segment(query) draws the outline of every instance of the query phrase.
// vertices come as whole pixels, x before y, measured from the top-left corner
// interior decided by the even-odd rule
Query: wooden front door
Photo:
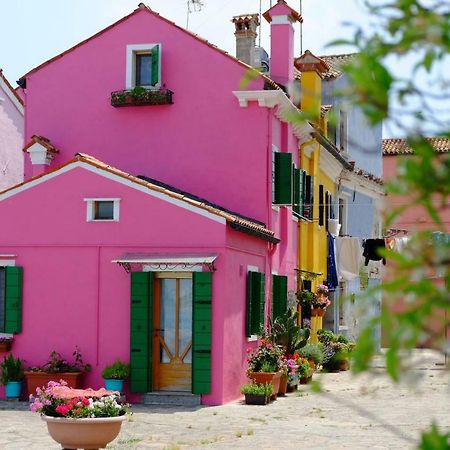
[[[153,350],[153,390],[187,391],[192,392],[192,377],[191,373],[192,365],[192,273],[166,273],[156,273],[155,288]]]

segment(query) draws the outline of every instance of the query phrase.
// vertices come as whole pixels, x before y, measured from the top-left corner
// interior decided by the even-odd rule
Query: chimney
[[[54,158],[55,154],[59,153],[59,150],[54,147],[51,143],[50,140],[42,136],[37,135],[33,135],[30,142],[26,145],[23,151],[29,154],[30,159],[32,166],[32,177],[37,176],[49,171],[52,162]]]
[[[270,70],[270,77],[276,82],[286,87],[290,86],[294,79],[294,32],[293,23],[303,21],[302,16],[292,8],[288,6],[285,0],[278,0],[277,4],[264,13],[263,16],[271,25],[271,47]]]
[[[330,69],[326,62],[312,54],[308,49],[305,53],[295,60],[295,66],[301,73],[301,110],[311,115],[311,119],[319,123],[321,112],[322,88],[322,76]]]
[[[236,48],[236,58],[254,67],[255,65],[255,58],[256,54],[255,52],[257,33],[257,28],[260,24],[258,14],[247,14],[245,15],[234,16],[232,20],[235,26]]]

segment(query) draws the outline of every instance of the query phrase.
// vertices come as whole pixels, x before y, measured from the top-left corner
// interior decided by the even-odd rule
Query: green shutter
[[[192,392],[195,394],[208,394],[211,390],[211,333],[212,311],[212,273],[208,272],[193,272],[193,322],[192,353],[193,357],[192,366]]]
[[[300,198],[301,190],[300,184],[301,182],[301,171],[293,166],[293,209],[294,213],[299,214],[300,214],[300,210],[301,196]]]
[[[152,86],[154,86],[159,83],[159,63],[160,65],[159,59],[160,61],[159,54],[159,43],[152,48],[151,57],[152,55],[152,74],[151,78],[152,82]]]
[[[4,331],[7,333],[20,333],[22,330],[22,297],[23,271],[22,267],[8,266],[5,269],[5,322]]]
[[[272,320],[275,320],[276,318],[285,314],[287,310],[287,284],[288,280],[287,276],[283,276],[273,275],[272,278]]]
[[[321,183],[319,186],[319,223],[318,221],[319,226],[323,226],[324,224],[324,212],[325,208],[324,201],[324,187]]]
[[[275,155],[275,183],[274,204],[287,205],[292,204],[292,154],[288,153],[277,153]]]
[[[314,216],[314,176],[310,176],[309,185],[310,185],[309,189],[310,193],[310,199],[309,201],[311,206],[310,210],[310,214],[308,218],[311,220],[313,220]]]
[[[299,172],[299,178],[300,176],[299,183],[299,214],[304,217],[304,192],[305,178],[306,174],[305,171],[301,170]]]
[[[131,319],[130,342],[130,386],[131,392],[138,393],[143,393],[151,391],[152,387],[152,345],[153,311],[153,272],[131,272]]]
[[[265,286],[265,277],[264,273],[256,272],[248,272],[247,283],[247,336],[255,335],[260,332],[260,328],[264,323]]]

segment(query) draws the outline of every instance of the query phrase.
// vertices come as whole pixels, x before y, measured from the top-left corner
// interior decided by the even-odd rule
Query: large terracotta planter
[[[283,396],[286,394],[287,390],[288,380],[288,376],[283,374],[282,376],[281,374],[279,386],[278,395]]]
[[[311,316],[314,317],[323,317],[325,315],[325,311],[327,310],[320,308],[312,308],[311,312]]]
[[[256,383],[264,384],[267,383],[271,383],[273,386],[273,393],[271,398],[275,399],[279,390],[280,380],[281,376],[281,372],[252,372],[247,375],[251,379]]]
[[[35,395],[36,388],[44,386],[48,386],[47,385],[49,381],[58,381],[63,380],[67,382],[69,387],[76,388],[82,388],[82,382],[83,372],[50,373],[44,372],[25,371],[25,376],[28,393],[29,394]]]
[[[124,416],[101,418],[88,418],[78,419],[43,416],[41,417],[47,424],[48,431],[51,437],[65,449],[87,449],[92,450],[104,448],[112,441],[116,438],[120,431],[121,426],[126,417]]]

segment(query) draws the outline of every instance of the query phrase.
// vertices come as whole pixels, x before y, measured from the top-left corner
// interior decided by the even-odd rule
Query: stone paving
[[[182,408],[178,407],[146,407],[136,404],[132,418],[123,425],[121,434],[107,449],[164,449],[168,450],[195,449],[356,449],[407,449],[416,447],[420,432],[434,419],[444,430],[450,431],[450,392],[449,385],[450,373],[437,363],[444,362],[442,358],[428,351],[417,352],[419,364],[413,374],[421,377],[421,382],[414,386],[404,384],[394,385],[383,375],[381,369],[374,369],[375,375],[364,375],[355,379],[349,372],[320,375],[324,393],[312,394],[307,386],[267,406],[247,406],[240,401],[217,407]],[[0,450],[51,450],[60,448],[48,435],[44,424],[37,415],[28,411],[25,403],[4,402],[0,403]]]

